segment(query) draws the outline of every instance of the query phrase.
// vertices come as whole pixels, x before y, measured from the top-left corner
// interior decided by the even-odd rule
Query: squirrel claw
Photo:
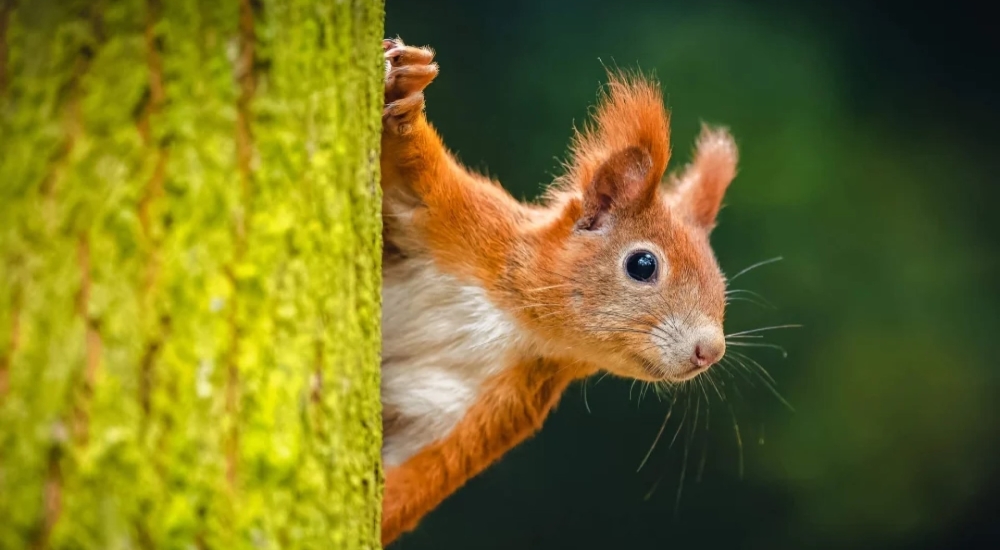
[[[422,92],[438,74],[438,65],[432,62],[435,52],[431,49],[406,46],[400,38],[382,40],[386,70],[384,93],[385,106],[382,117],[386,128],[401,134],[410,127],[413,116],[422,112],[424,105],[424,97]]]
[[[404,135],[408,134],[411,128],[412,121],[418,113],[422,112],[424,101],[424,97],[422,92],[416,92],[416,93],[386,105],[383,114],[383,122],[386,129],[390,130],[399,135]]]
[[[391,102],[422,91],[437,75],[439,69],[435,63],[427,65],[405,65],[398,67],[393,67],[386,78],[386,100]]]

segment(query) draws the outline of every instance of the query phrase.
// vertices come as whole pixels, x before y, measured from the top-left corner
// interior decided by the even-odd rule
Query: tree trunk
[[[381,499],[379,374],[381,230],[378,165],[382,78],[382,1],[355,0],[0,0],[0,548],[134,548],[378,548]]]

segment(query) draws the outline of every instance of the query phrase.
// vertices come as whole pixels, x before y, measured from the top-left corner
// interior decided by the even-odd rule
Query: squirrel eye
[[[632,254],[627,258],[625,265],[627,274],[633,279],[640,282],[652,282],[657,272],[657,259],[653,254],[647,251],[640,251]]]

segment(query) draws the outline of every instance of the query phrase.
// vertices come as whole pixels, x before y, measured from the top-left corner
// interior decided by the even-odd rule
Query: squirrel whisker
[[[761,261],[751,265],[735,274],[734,276],[728,279],[727,285],[737,278],[757,268],[777,262],[783,260],[783,257],[780,256]]]
[[[727,346],[748,347],[756,347],[776,349],[782,353],[783,357],[787,358],[788,354],[786,350],[781,346],[776,344],[766,343],[733,342],[727,341]]]
[[[803,325],[795,324],[787,324],[783,325],[779,325],[771,326],[748,330],[730,334],[725,335],[726,338],[745,335],[760,332],[780,329],[791,328],[801,328]]]

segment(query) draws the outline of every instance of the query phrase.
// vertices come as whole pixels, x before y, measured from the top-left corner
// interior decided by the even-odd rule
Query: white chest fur
[[[513,320],[491,303],[482,288],[438,271],[430,261],[411,259],[387,269],[384,274],[383,301],[382,399],[384,408],[400,419],[386,432],[382,450],[385,466],[390,467],[400,464],[425,446],[448,434],[476,400],[483,382],[508,364],[520,338]]]

